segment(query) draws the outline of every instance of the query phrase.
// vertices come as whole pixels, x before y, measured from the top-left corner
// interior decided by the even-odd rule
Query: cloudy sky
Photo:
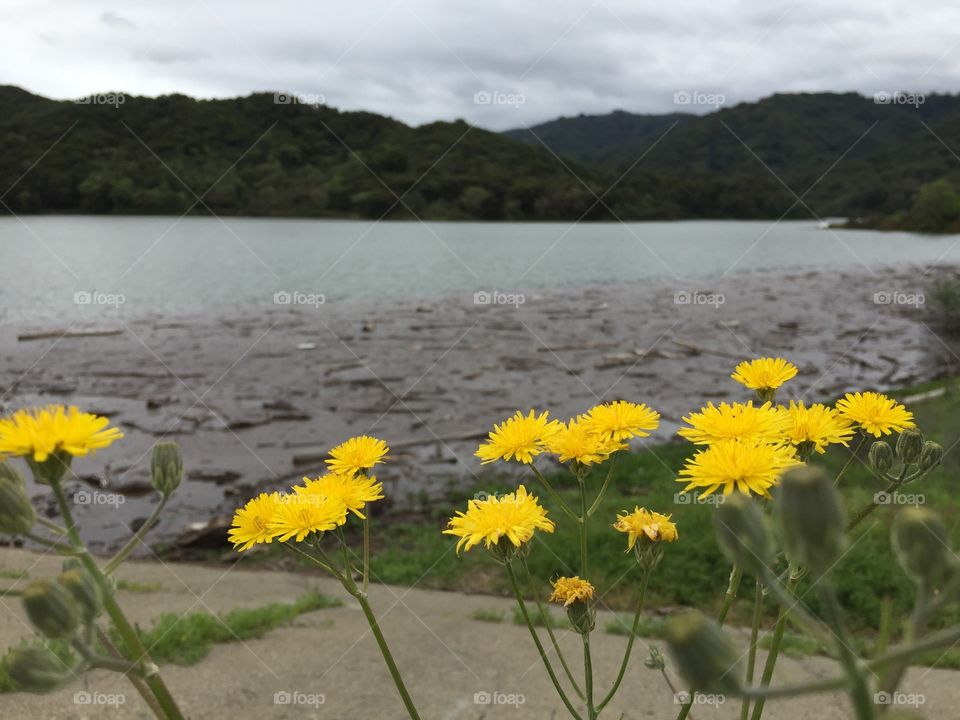
[[[18,85],[49,97],[70,98],[111,90],[150,95],[177,92],[203,97],[226,97],[264,90],[293,92],[340,108],[373,110],[414,124],[458,118],[492,129],[523,126],[559,116],[624,109],[636,112],[707,111],[715,101],[753,100],[778,91],[957,91],[960,87],[960,4],[951,0],[763,0],[669,0],[658,2],[631,0],[359,0],[342,1],[151,0],[107,4],[94,0],[5,0],[0,8],[0,83]],[[674,100],[678,97],[694,101],[681,107]]]

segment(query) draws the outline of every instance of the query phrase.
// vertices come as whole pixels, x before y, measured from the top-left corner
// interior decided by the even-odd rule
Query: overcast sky
[[[517,127],[561,116],[623,109],[636,112],[708,111],[714,103],[754,100],[777,91],[957,91],[960,78],[960,3],[953,0],[815,0],[734,2],[727,0],[574,0],[354,0],[335,2],[172,0],[106,3],[89,0],[4,0],[0,8],[0,81],[60,99],[111,90],[150,95],[179,92],[201,97],[226,97],[264,90],[287,90],[344,109],[367,109],[414,124],[458,118],[492,129]]]

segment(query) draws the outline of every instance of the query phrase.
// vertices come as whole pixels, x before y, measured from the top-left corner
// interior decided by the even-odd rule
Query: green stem
[[[639,597],[637,603],[631,631],[617,677],[611,689],[597,707],[598,713],[603,710],[616,694],[623,680],[632,652],[633,645],[638,634],[641,618],[641,614],[651,570],[644,570],[642,576]],[[667,678],[668,685],[672,685]]]
[[[834,481],[834,487],[838,486],[843,476],[859,453],[867,439],[866,433],[861,432],[859,440],[848,458],[837,475]]]
[[[840,661],[851,684],[850,694],[858,720],[872,720],[874,716],[874,707],[863,665],[850,647],[850,639],[847,632],[841,608],[832,584],[828,578],[822,578],[818,587],[818,594],[825,606],[828,622],[834,632]]]
[[[761,679],[761,690],[768,688],[772,679],[782,645],[790,610],[789,606],[782,606],[779,613],[772,637],[771,644],[764,667]],[[754,705],[751,720],[760,720],[764,711],[765,698],[761,696]],[[801,577],[797,572],[792,572],[787,583],[787,589],[792,595],[795,591]]]
[[[542,662],[560,698],[571,716],[577,720],[582,720],[582,718],[573,706],[560,684],[551,664],[548,659],[542,644],[529,616],[524,600],[519,588],[512,566],[509,563],[505,565],[514,594],[523,617],[540,656]]]
[[[593,674],[592,663],[589,639],[590,635],[589,632],[582,632],[581,634],[583,645],[584,666],[585,680],[585,688],[587,707],[587,712],[589,720],[595,720],[597,716],[597,712],[594,706],[593,689]]]
[[[548,620],[545,624],[548,635],[563,669],[574,690],[580,699],[585,701],[585,697],[573,675],[562,653],[550,622]],[[521,557],[520,561],[530,593],[532,594],[541,617],[548,618],[548,615],[541,601],[528,565],[525,558]]]
[[[564,513],[568,515],[573,521],[579,521],[578,517],[557,492],[553,488],[547,480],[533,464],[530,464],[531,469],[550,496],[558,505]]]
[[[365,512],[362,524],[363,528],[363,559],[362,582],[362,594],[367,595],[369,584],[370,548],[370,533],[368,516],[368,512]],[[365,504],[364,511],[367,509]]]
[[[126,676],[148,706],[159,720],[165,720],[164,714],[155,697],[140,675],[128,674]],[[108,635],[97,625],[92,626],[97,638],[101,644],[114,659],[123,659],[123,655],[115,646]]]
[[[904,642],[911,643],[919,639],[923,634],[926,628],[928,614],[930,591],[927,583],[921,583],[918,587],[913,611],[910,618],[905,635]],[[908,660],[904,659],[890,667],[884,675],[879,685],[880,692],[893,693],[901,682],[909,664]]]
[[[164,494],[159,502],[155,507],[151,514],[132,537],[128,541],[104,567],[103,572],[108,575],[115,571],[117,568],[143,540],[146,535],[152,528],[158,520],[170,497],[168,494]]]
[[[615,454],[610,461],[606,477],[597,496],[587,512],[587,516],[592,516],[598,508],[612,479],[614,467],[617,461],[617,455]]]
[[[829,629],[818,619],[805,610],[796,599],[795,595],[789,585],[785,587],[775,575],[768,569],[764,569],[763,582],[767,588],[783,608],[790,608],[793,622],[819,642],[825,647],[829,646],[833,639]],[[825,578],[820,582],[826,582]]]
[[[114,596],[109,582],[80,539],[68,502],[60,482],[52,482],[50,484],[66,527],[67,533],[74,548],[79,552],[78,557],[83,565],[100,587],[103,596],[104,608],[120,635],[126,648],[126,658],[142,667],[153,664],[137,632],[127,619]],[[165,717],[169,720],[185,720],[167,687],[157,671],[143,678],[153,693]]]
[[[411,720],[421,720],[419,715],[408,692],[374,614],[364,594],[357,592],[354,586],[354,595],[362,609],[395,685]]]
[[[756,583],[748,660],[747,664],[745,685],[750,687],[753,683],[756,661],[760,620],[761,622],[763,592],[761,584],[758,579]],[[742,700],[741,709],[741,720],[748,720],[750,708],[750,698],[745,696]]]
[[[845,532],[849,533],[871,514],[878,506],[875,497],[873,500],[854,515],[848,522]],[[888,485],[884,492],[888,494],[892,493],[899,489],[904,482],[906,470],[904,470],[899,478]]]
[[[579,518],[580,561],[580,577],[586,580],[588,575],[587,552],[588,554],[587,535],[587,523],[588,515],[587,510],[586,489],[584,480],[578,477],[581,505],[581,514]]]

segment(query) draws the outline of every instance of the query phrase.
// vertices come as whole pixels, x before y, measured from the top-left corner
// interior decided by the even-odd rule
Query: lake
[[[877,267],[960,262],[960,237],[820,229],[814,221],[702,221],[582,224],[560,223],[389,222],[297,219],[56,216],[1,217],[0,307],[5,321],[83,316],[93,319],[116,310],[130,314],[201,312],[218,306],[329,301],[362,297],[406,297],[481,291],[508,293],[540,288],[728,275],[762,270]]]

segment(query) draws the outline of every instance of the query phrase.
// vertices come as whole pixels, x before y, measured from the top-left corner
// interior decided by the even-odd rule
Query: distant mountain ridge
[[[507,220],[635,220],[689,218],[756,218],[883,215],[907,208],[923,183],[960,176],[960,98],[948,95],[927,95],[921,105],[881,104],[857,94],[781,94],[703,114],[638,115],[620,111],[605,115],[564,118],[499,134],[457,122],[438,122],[416,127],[376,114],[278,101],[272,92],[222,100],[197,100],[181,95],[148,98],[122,95],[90,97],[86,103],[50,100],[11,86],[0,86],[0,213],[213,213],[228,215]]]

